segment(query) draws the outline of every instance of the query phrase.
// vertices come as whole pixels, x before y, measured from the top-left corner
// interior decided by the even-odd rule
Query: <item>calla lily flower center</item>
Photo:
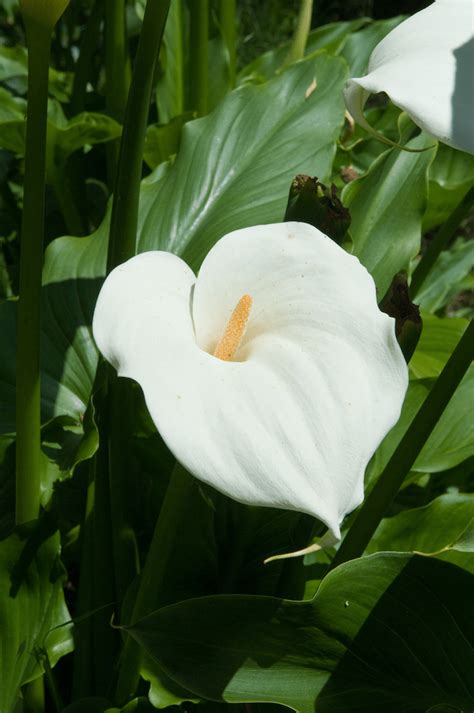
[[[359,261],[311,225],[295,222],[250,227],[225,235],[211,249],[196,276],[181,258],[161,250],[140,254],[113,270],[103,285],[94,313],[93,330],[98,348],[119,374],[136,380],[142,388],[151,417],[170,450],[190,474],[242,503],[296,510],[313,515],[326,524],[336,538],[340,536],[340,524],[345,515],[362,502],[365,467],[382,439],[398,419],[408,382],[406,364],[395,337],[394,320],[378,309],[374,281]]]
[[[228,322],[222,337],[218,343],[214,351],[214,356],[224,361],[232,361],[238,350],[246,330],[253,302],[252,297],[246,294],[241,297],[234,310]]]

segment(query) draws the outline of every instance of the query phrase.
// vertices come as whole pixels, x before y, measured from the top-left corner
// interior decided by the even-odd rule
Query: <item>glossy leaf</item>
[[[422,134],[408,142],[409,148],[428,149],[417,153],[411,153],[392,148],[376,159],[365,176],[348,184],[342,195],[343,204],[349,209],[352,220],[349,232],[353,242],[353,252],[367,268],[375,279],[379,299],[383,298],[395,274],[408,268],[410,261],[419,251],[421,239],[421,223],[426,204],[427,182],[427,173],[436,150],[427,148],[433,145],[433,138]]]
[[[1,624],[0,671],[0,710],[9,713],[13,710],[21,685],[41,675],[41,667],[38,662],[39,649],[43,649],[47,652],[50,663],[53,667],[59,658],[72,650],[72,640],[70,627],[55,628],[70,620],[64,600],[62,585],[62,570],[58,567],[59,541],[57,536],[50,538],[41,546],[26,572],[17,572],[14,581],[12,576],[25,543],[15,533],[0,543],[0,620]],[[12,582],[15,581],[16,596],[12,596]]]
[[[290,181],[298,173],[316,174],[322,180],[329,175],[335,152],[335,142],[342,124],[344,112],[340,92],[345,78],[345,69],[341,60],[322,54],[313,59],[298,63],[267,84],[257,86],[247,85],[231,93],[208,118],[187,123],[183,129],[179,154],[166,179],[143,187],[142,225],[139,236],[139,250],[166,249],[182,256],[193,268],[197,268],[216,240],[228,232],[238,228],[283,218]],[[307,98],[306,93],[316,75],[319,85]]]
[[[127,630],[175,679],[210,700],[231,702],[266,701],[284,704],[302,713],[347,713],[362,709],[366,713],[393,712],[416,713],[443,705],[468,710],[474,702],[472,631],[473,602],[470,595],[472,576],[458,567],[433,559],[396,554],[383,554],[352,561],[337,568],[324,579],[314,599],[306,602],[294,602],[268,597],[231,596],[208,597],[177,604],[157,611]]]
[[[440,556],[468,569],[474,571],[474,494],[448,493],[437,498],[425,506],[403,511],[397,515],[382,520],[367,549],[367,554],[382,551],[396,551],[415,552],[433,556]]]

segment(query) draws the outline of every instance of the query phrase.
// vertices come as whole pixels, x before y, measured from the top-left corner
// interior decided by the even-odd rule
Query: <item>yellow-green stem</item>
[[[20,523],[33,519],[38,516],[40,501],[40,475],[41,461],[40,438],[40,325],[41,279],[43,259],[47,108],[48,92],[48,71],[51,35],[51,28],[38,24],[29,19],[26,23],[28,47],[28,93],[23,210],[21,244],[20,278],[17,329],[16,439],[16,522]]]
[[[286,65],[304,58],[305,50],[308,36],[311,26],[313,0],[301,0],[301,3],[296,26],[288,54],[284,63]]]

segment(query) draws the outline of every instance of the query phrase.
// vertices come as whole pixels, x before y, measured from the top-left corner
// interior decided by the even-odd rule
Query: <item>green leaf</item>
[[[48,105],[47,154],[47,167],[48,179],[51,180],[54,173],[56,163],[64,161],[70,154],[85,146],[106,142],[117,138],[121,133],[121,127],[115,120],[103,114],[88,112],[84,112],[70,119],[66,118],[60,104],[55,100],[49,100]],[[12,97],[5,89],[0,88],[0,146],[20,156],[24,155],[26,122],[26,100]]]
[[[28,54],[26,48],[19,46],[12,47],[0,46],[0,81],[3,82],[12,78],[22,78],[24,81],[24,92],[16,85],[16,89],[21,91],[21,93],[26,93],[27,89],[27,78],[28,72],[27,68]],[[71,93],[73,74],[59,71],[51,67],[49,69],[49,92],[57,101],[67,102]]]
[[[293,602],[269,597],[219,596],[190,600],[159,610],[127,630],[165,669],[176,680],[209,700],[233,702],[272,702],[284,704],[302,713],[347,713],[362,710],[366,713],[394,712],[417,713],[442,705],[468,711],[474,703],[472,628],[472,576],[462,569],[435,559],[399,554],[383,554],[352,561],[337,568],[324,579],[314,599],[308,602]]]
[[[335,142],[343,122],[344,110],[341,91],[346,76],[342,60],[323,54],[296,64],[270,82],[258,86],[246,85],[229,94],[209,117],[186,124],[183,129],[179,154],[169,173],[160,181],[144,185],[142,191],[142,225],[139,236],[139,250],[166,249],[181,255],[193,268],[197,268],[213,244],[225,233],[238,228],[282,219],[291,180],[297,173],[316,174],[323,182],[330,174],[335,151]],[[308,97],[304,96],[316,76],[319,86]]]
[[[469,275],[474,267],[474,241],[458,239],[448,250],[442,251],[429,273],[416,297],[416,301],[421,308],[430,312],[434,312],[445,306],[461,289],[464,278]]]
[[[367,554],[382,551],[394,551],[413,552],[442,557],[474,572],[474,494],[449,493],[441,496],[424,506],[404,511],[392,517],[382,520],[367,549]]]
[[[59,567],[59,536],[52,536],[41,546],[20,582],[16,596],[12,596],[11,589],[12,584],[11,575],[23,549],[24,544],[17,533],[0,542],[0,620],[1,624],[0,677],[2,684],[0,688],[0,711],[8,713],[13,711],[21,685],[41,675],[42,669],[38,662],[39,649],[43,649],[47,652],[50,664],[55,665],[59,658],[72,650],[72,641],[70,627],[60,626],[70,619],[64,600],[62,586],[63,574]]]
[[[429,187],[427,208],[423,221],[423,233],[444,222],[462,199],[474,182],[474,156],[450,147],[444,144],[440,144],[436,157],[431,166],[429,176]]]
[[[419,251],[421,239],[421,223],[426,203],[427,173],[436,150],[427,148],[433,145],[433,139],[424,133],[406,143],[409,148],[428,149],[418,153],[402,151],[396,148],[389,149],[375,160],[366,175],[348,184],[342,195],[343,204],[350,210],[352,222],[349,232],[353,242],[353,252],[367,268],[376,282],[378,298],[383,298],[395,274],[408,269],[410,262]]]
[[[456,318],[440,318],[433,315],[422,313],[423,330],[415,352],[409,364],[411,378],[424,379],[438,377],[466,328],[468,323],[466,319]]]

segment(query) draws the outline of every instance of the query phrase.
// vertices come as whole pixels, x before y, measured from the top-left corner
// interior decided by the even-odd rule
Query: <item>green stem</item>
[[[113,547],[114,551],[117,607],[123,602],[127,589],[139,571],[139,565],[136,541],[133,529],[130,524],[128,515],[129,507],[129,490],[133,485],[134,464],[131,454],[130,434],[132,433],[133,425],[132,421],[135,411],[129,382],[117,377],[111,366],[108,373],[109,396],[109,418],[108,422],[109,436],[108,467],[109,467]]]
[[[342,563],[362,555],[388,507],[400,488],[405,478],[442,414],[474,358],[474,321],[471,321],[435,384],[417,413],[376,483],[357,515],[338,551],[331,565],[331,569]]]
[[[112,269],[135,254],[139,198],[143,151],[155,66],[159,52],[170,0],[148,0],[137,51],[121,140],[116,182],[112,210],[108,256],[108,270]],[[130,430],[126,413],[131,409],[129,387],[128,383],[120,383],[116,375],[109,369],[108,381],[109,397],[108,420],[101,433],[102,440],[108,443],[110,490],[112,494],[112,528],[114,545],[115,573],[119,596],[122,597],[136,572],[137,563],[133,533],[128,522],[128,509],[126,495],[129,480],[130,454]]]
[[[439,255],[447,246],[453,237],[461,222],[469,213],[474,202],[474,187],[473,185],[437,233],[435,237],[429,244],[426,251],[414,271],[410,285],[410,297],[414,300],[436,261]]]
[[[208,53],[209,13],[208,0],[194,0],[189,5],[190,19],[190,109],[197,111],[200,116],[206,115],[208,108]]]
[[[236,0],[221,0],[220,7],[220,24],[222,33],[228,53],[229,59],[229,79],[231,88],[235,87],[236,79]]]
[[[61,713],[65,706],[58,686],[52,670],[47,652],[45,650],[42,660],[45,672],[45,677],[52,700],[57,713]]]
[[[116,600],[114,559],[113,558],[113,536],[110,505],[110,490],[108,476],[108,460],[107,441],[102,441],[94,459],[94,499],[92,527],[94,545],[92,566],[93,606],[94,610],[100,609],[92,618],[92,650],[91,654],[94,683],[93,695],[108,696],[112,688],[115,672],[115,656],[119,644],[117,632],[110,627],[110,618],[113,610],[102,609],[107,604]],[[106,422],[107,413],[102,412],[98,417]],[[99,427],[102,433],[101,423]]]
[[[48,71],[50,48],[51,30],[28,20],[26,24],[28,47],[28,99],[25,156],[25,168],[18,312],[17,332],[16,421],[16,522],[21,523],[38,517],[40,503],[40,475],[41,461],[40,438],[40,323],[41,281],[43,257],[46,153],[47,102],[48,98]]]
[[[174,545],[176,532],[183,524],[183,512],[189,504],[189,497],[194,484],[193,479],[181,466],[176,465],[169,483],[165,498],[162,505],[140,580],[140,583],[133,610],[131,622],[135,622],[160,606],[160,593]],[[140,647],[131,637],[127,637],[124,646],[121,659],[116,698],[119,703],[126,701],[135,693],[139,680],[142,655]]]
[[[94,512],[94,472],[95,464],[94,459],[89,462],[89,477],[85,513],[81,524],[80,537],[81,554],[80,561],[80,573],[76,615],[79,620],[75,626],[75,640],[72,695],[72,700],[77,700],[92,692],[93,686],[92,654],[93,650],[92,640],[92,617],[83,616],[88,612],[93,611],[93,564],[94,542],[93,522]]]
[[[148,0],[145,13],[135,61],[120,145],[119,159],[112,211],[108,257],[108,270],[112,269],[134,255],[136,251],[136,237],[138,218],[138,211],[143,151],[155,68],[170,2],[170,0]]]
[[[309,32],[311,27],[313,0],[301,0],[301,3],[296,26],[289,51],[284,63],[285,66],[296,61],[303,59]]]
[[[128,63],[128,53],[126,39],[125,10],[125,0],[105,0],[105,57],[106,79],[106,104],[109,114],[121,124],[125,114],[129,86]],[[108,143],[107,148],[109,186],[113,187],[115,179],[119,152],[119,139]]]
[[[81,40],[79,56],[75,67],[73,89],[68,113],[72,116],[84,111],[87,86],[91,73],[91,66],[94,55],[97,50],[97,46],[100,33],[100,28],[104,12],[104,0],[95,0],[94,4]]]

